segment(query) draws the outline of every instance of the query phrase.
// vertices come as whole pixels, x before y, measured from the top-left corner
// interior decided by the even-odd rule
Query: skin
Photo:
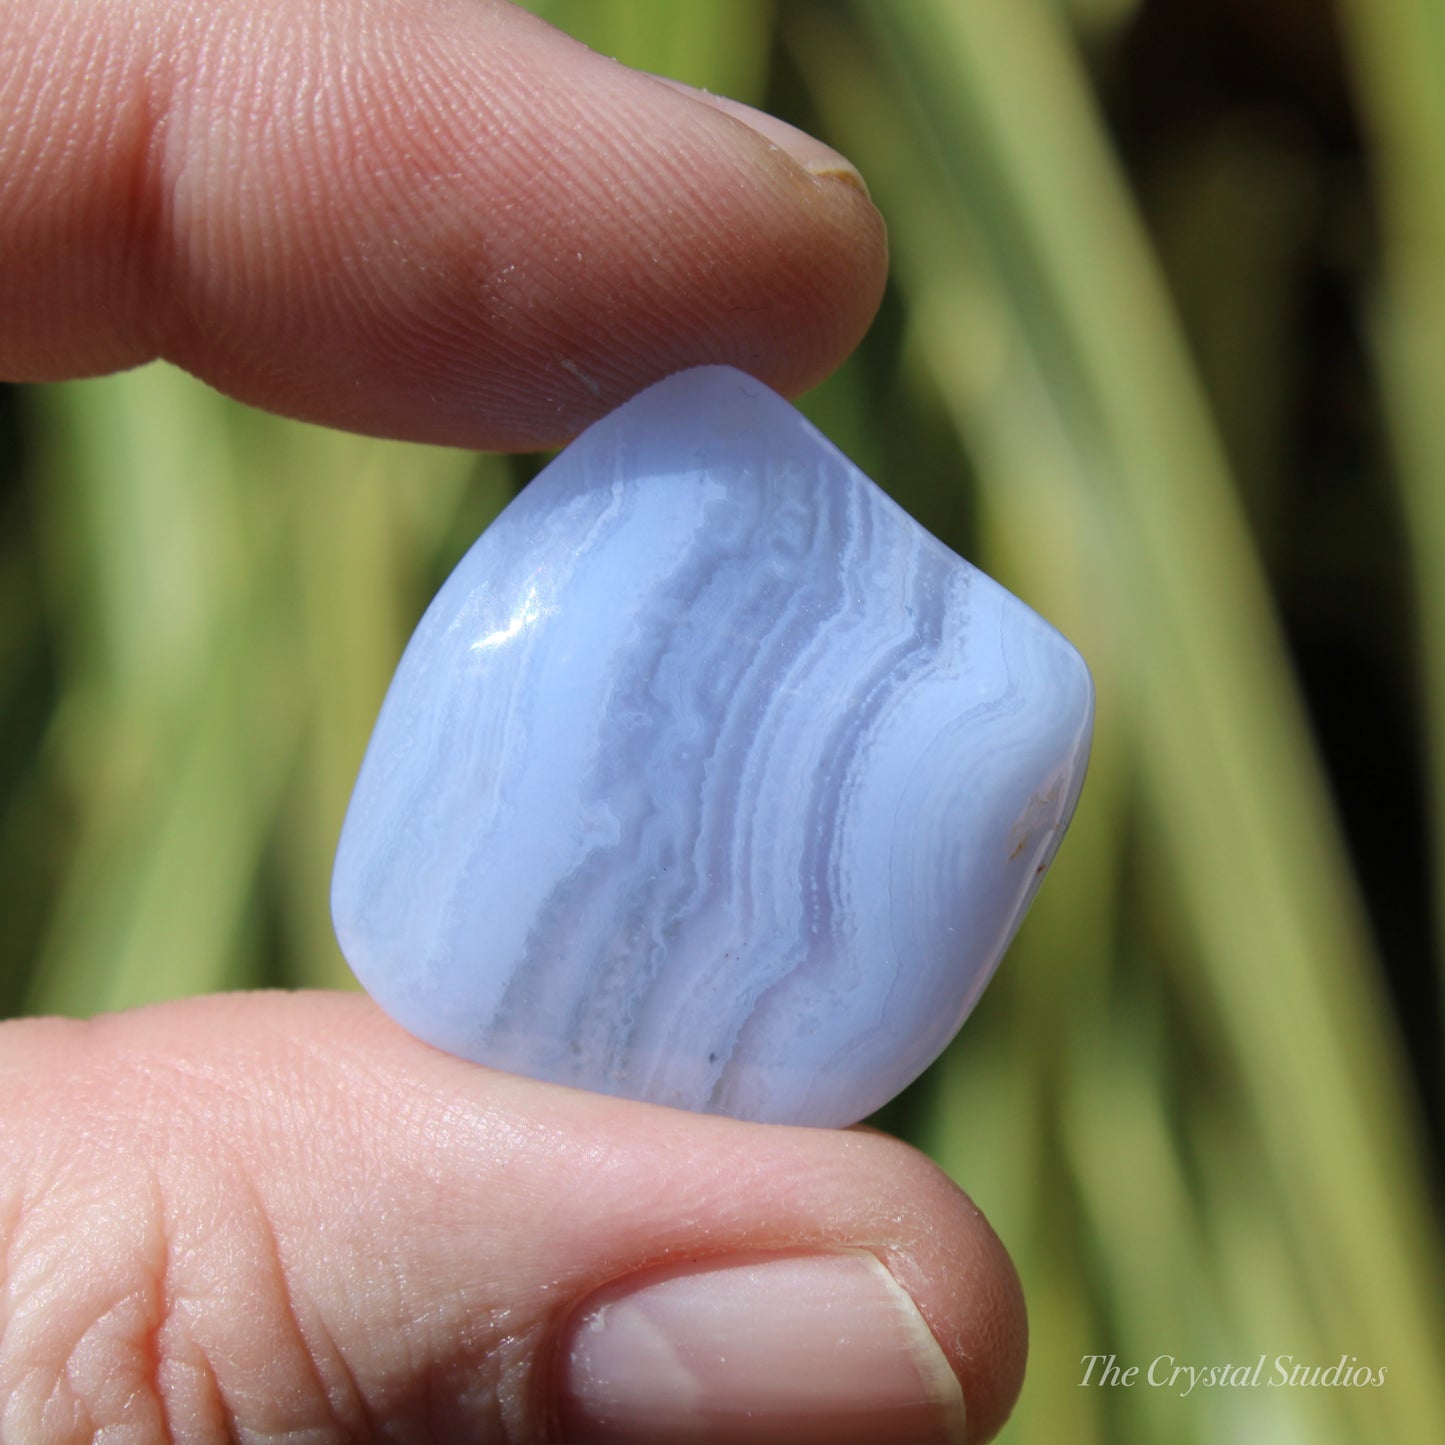
[[[505,5],[470,0],[0,0],[0,377],[26,381],[95,375],[164,356],[247,402],[337,427],[477,448],[556,444],[651,380],[688,364],[728,361],[793,394],[827,375],[857,342],[876,308],[887,264],[883,225],[845,161],[778,123],[623,69]],[[559,1343],[570,1315],[600,1285],[665,1261],[834,1246],[871,1249],[913,1297],[963,1383],[971,1441],[993,1435],[1018,1395],[1027,1343],[1022,1295],[1006,1252],[968,1199],[916,1151],[878,1134],[750,1126],[535,1084],[451,1059],[409,1038],[360,998],[316,993],[199,999],[88,1021],[26,1020],[0,1026],[0,1440],[260,1439],[554,1439]]]

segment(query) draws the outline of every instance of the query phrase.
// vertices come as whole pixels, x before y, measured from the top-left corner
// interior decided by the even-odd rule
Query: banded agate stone
[[[380,713],[341,835],[331,902],[340,945],[362,984],[399,1023],[440,1048],[509,1071],[637,1099],[762,1121],[845,1126],[883,1105],[940,1053],[978,998],[1033,895],[1071,814],[1084,771],[1093,717],[1091,678],[1077,651],[1033,612],[922,529],[781,398],[735,370],[704,367],[665,379],[589,429],[522,491],[466,555],[417,626]]]

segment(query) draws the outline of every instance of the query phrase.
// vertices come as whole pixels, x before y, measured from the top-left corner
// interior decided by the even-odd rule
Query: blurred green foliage
[[[895,280],[874,333],[843,370],[803,403],[815,420],[919,517],[1036,606],[1086,652],[1100,689],[1096,754],[1075,828],[1006,966],[958,1044],[887,1116],[968,1187],[1014,1252],[1031,1305],[1031,1373],[1005,1440],[1426,1442],[1445,1429],[1438,1153],[1438,945],[1445,774],[1445,22],[1431,0],[1343,0],[1337,33],[1323,4],[1107,0],[776,0],[553,0],[532,7],[606,54],[774,109],[829,138],[860,164],[891,227]],[[85,1013],[225,986],[350,984],[325,914],[331,851],[372,718],[407,631],[454,558],[510,495],[529,463],[350,438],[255,414],[160,366],[115,378],[9,394],[0,534],[0,884],[6,1009]],[[1081,1389],[1082,1357],[1114,1351],[1122,1361],[1358,1363],[1389,1372],[1383,1388]]]

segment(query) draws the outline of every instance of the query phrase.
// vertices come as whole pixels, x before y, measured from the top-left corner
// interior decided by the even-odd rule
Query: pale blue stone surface
[[[1068,822],[1084,772],[1092,721],[1092,682],[1078,653],[1034,613],[919,527],[784,401],[741,372],[708,367],[666,379],[591,428],[536,478],[474,545],[428,609],[401,661],[364,761],[341,838],[331,898],[340,945],[363,985],[407,1029],[448,1051],[522,1074],[645,1100],[764,1121],[844,1126],[870,1113],[910,1082],[947,1044],[979,996],[1020,920]]]

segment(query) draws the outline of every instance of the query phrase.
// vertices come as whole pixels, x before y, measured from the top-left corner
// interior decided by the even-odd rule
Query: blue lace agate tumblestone
[[[489,1066],[608,1093],[760,1121],[846,1126],[880,1107],[940,1053],[979,996],[1027,907],[1071,814],[1084,771],[1093,716],[1091,678],[1075,649],[1024,605],[928,534],[777,395],[739,371],[706,367],[667,378],[589,429],[519,494],[467,554],[420,621],[385,700],[342,831],[331,900],[340,943],[358,978],[387,1012],[422,1039]]]

